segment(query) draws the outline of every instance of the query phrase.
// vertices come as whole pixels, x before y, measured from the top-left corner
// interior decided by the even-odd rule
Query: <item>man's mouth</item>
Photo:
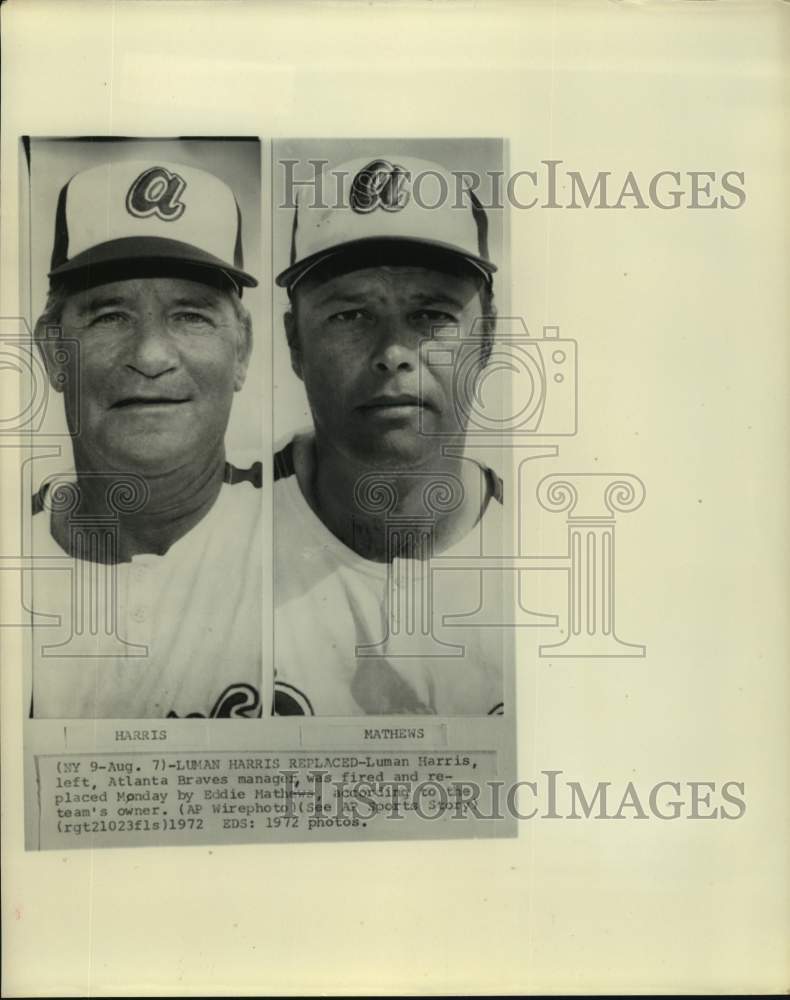
[[[432,408],[425,399],[412,394],[381,394],[370,399],[357,408],[363,411],[404,411],[416,409],[428,409]]]
[[[189,401],[188,397],[154,396],[145,396],[140,395],[126,397],[117,401],[111,405],[110,409],[134,408],[138,407],[142,408],[152,406],[175,406],[180,405]]]

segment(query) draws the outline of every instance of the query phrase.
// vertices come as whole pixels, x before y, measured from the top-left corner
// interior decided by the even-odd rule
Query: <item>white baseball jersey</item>
[[[510,619],[504,606],[502,573],[481,571],[474,558],[503,552],[505,534],[501,482],[489,469],[476,465],[481,484],[482,512],[476,527],[463,539],[432,559],[395,559],[389,564],[364,559],[334,536],[312,510],[301,491],[296,474],[297,466],[309,483],[313,452],[311,436],[299,436],[276,455],[274,496],[275,570],[275,715],[307,714],[345,716],[396,714],[487,715],[503,712],[503,663],[510,654],[510,634],[501,625]]]
[[[225,479],[214,505],[193,529],[173,544],[164,555],[142,554],[127,562],[110,565],[69,557],[52,538],[47,504],[34,500],[33,547],[39,566],[32,575],[31,605],[34,610],[32,716],[36,718],[161,719],[171,717],[257,717],[271,705],[271,681],[262,682],[262,634],[261,463],[242,471],[226,464]]]

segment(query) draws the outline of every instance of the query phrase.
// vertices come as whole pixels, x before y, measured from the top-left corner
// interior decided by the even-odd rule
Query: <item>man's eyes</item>
[[[187,310],[175,313],[172,318],[177,323],[188,326],[212,326],[216,325],[213,319],[207,314]]]
[[[454,325],[458,323],[458,318],[450,313],[439,310],[431,309],[420,309],[414,315],[415,319],[425,323],[429,323],[432,325]]]
[[[214,327],[216,324],[213,318],[207,314],[189,310],[180,310],[171,314],[168,320],[169,324],[176,328],[190,328],[194,329]],[[95,327],[120,327],[136,322],[133,314],[118,310],[108,310],[93,317],[88,325]]]
[[[454,325],[458,324],[458,318],[451,313],[436,309],[422,308],[409,314],[408,319],[414,325],[422,327],[429,326],[439,326]],[[328,318],[329,323],[336,326],[343,326],[375,322],[375,316],[363,309],[348,309],[331,314]]]
[[[365,310],[359,309],[343,310],[332,314],[327,318],[330,324],[341,326],[359,322],[370,319],[370,315]]]
[[[95,315],[90,321],[89,326],[108,326],[119,325],[129,321],[129,315],[120,311],[107,311]]]

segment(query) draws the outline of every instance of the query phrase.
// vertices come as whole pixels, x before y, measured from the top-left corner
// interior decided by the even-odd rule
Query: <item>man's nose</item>
[[[420,339],[418,331],[411,328],[407,322],[397,319],[389,319],[381,322],[377,331],[377,339],[371,358],[372,367],[378,373],[412,372],[416,370],[419,362]]]
[[[149,378],[155,378],[177,367],[179,356],[171,333],[164,318],[154,315],[146,315],[137,325],[130,343],[127,359],[127,365],[139,373]]]

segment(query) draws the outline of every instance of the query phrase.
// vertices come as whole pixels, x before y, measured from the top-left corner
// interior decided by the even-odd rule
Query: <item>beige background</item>
[[[625,471],[645,480],[649,499],[618,528],[618,627],[624,639],[648,644],[646,659],[537,661],[525,639],[518,671],[520,774],[528,779],[551,767],[581,781],[738,780],[746,782],[747,813],[740,821],[532,821],[510,842],[368,844],[22,854],[21,671],[16,634],[3,635],[3,859],[4,987],[8,995],[372,992],[785,990],[790,980],[788,862],[787,199],[787,51],[790,5],[772,1],[429,4],[135,2],[78,4],[12,0],[3,6],[2,315],[18,314],[16,141],[20,134],[179,134],[508,136],[512,168],[537,169],[541,159],[561,158],[570,169],[650,176],[658,170],[745,170],[748,201],[740,211],[512,212],[513,307],[535,328],[550,322],[580,342],[582,431],[546,471]],[[4,534],[18,521],[13,452],[4,465]]]

